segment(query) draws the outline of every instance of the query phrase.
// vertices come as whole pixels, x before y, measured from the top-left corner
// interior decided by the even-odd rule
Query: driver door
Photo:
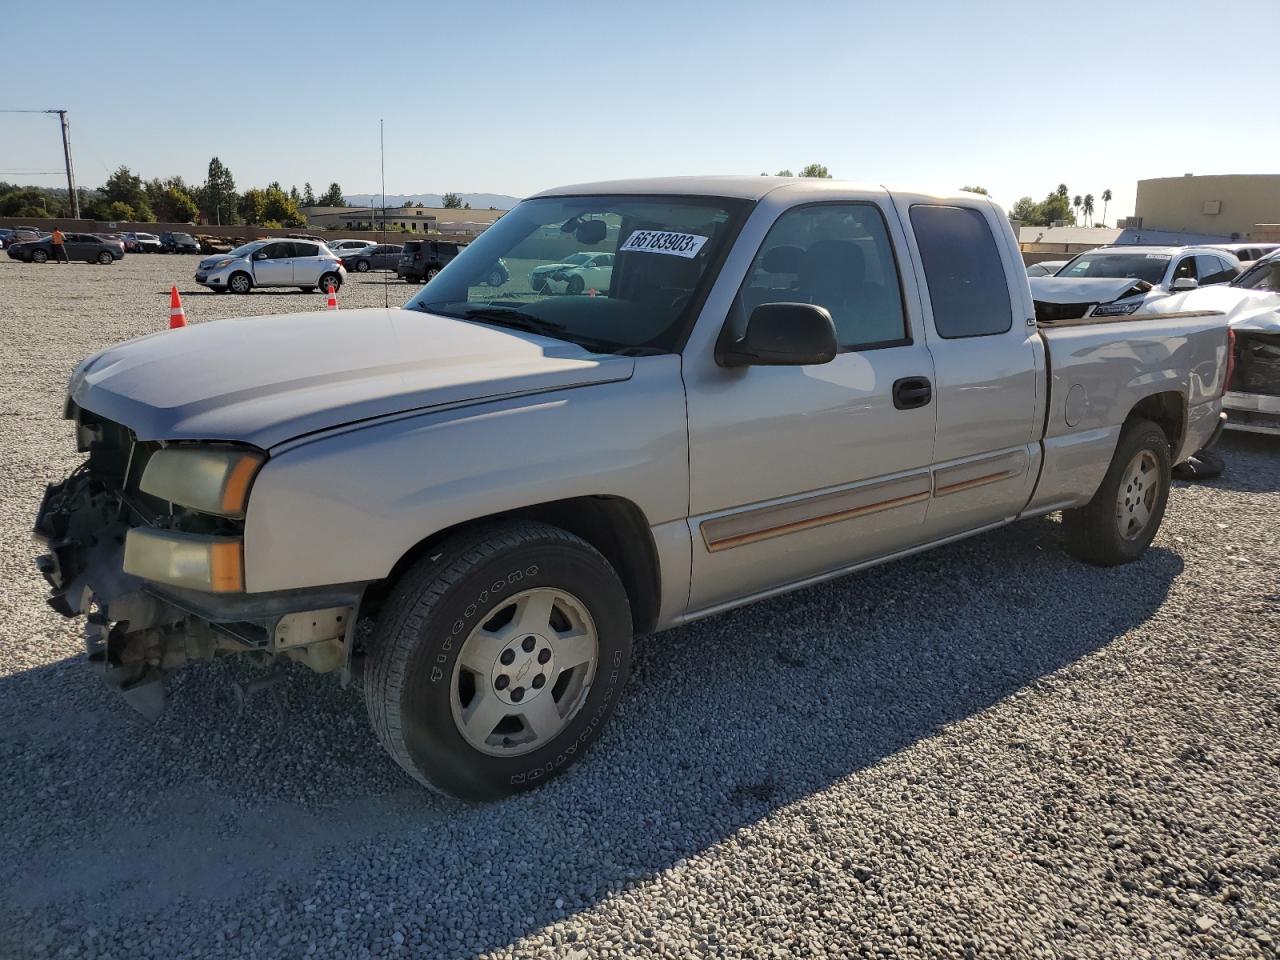
[[[808,204],[781,211],[760,243],[730,310],[731,335],[740,335],[753,308],[767,302],[801,302],[824,306],[834,319],[840,351],[829,364],[722,368],[705,346],[685,354],[690,454],[690,521],[693,543],[690,612],[700,612],[892,553],[920,542],[929,496],[936,415],[933,360],[924,338],[914,277],[898,263],[909,264],[904,237],[883,193],[866,200]],[[738,244],[749,243],[746,228]]]
[[[253,261],[255,286],[287,286],[293,283],[293,263],[294,245],[287,240],[270,243],[254,254]]]

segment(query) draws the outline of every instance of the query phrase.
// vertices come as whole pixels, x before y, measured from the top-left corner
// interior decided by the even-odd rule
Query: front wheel
[[[97,256],[97,262],[102,265],[108,265],[114,262],[114,257],[110,252],[103,250]]]
[[[49,259],[47,251],[37,249],[31,253],[30,261],[40,264],[46,263]]]
[[[1112,566],[1134,561],[1144,554],[1157,533],[1166,508],[1170,486],[1170,447],[1164,431],[1150,420],[1133,420],[1123,428],[1111,463],[1101,485],[1086,506],[1064,511],[1063,520],[1067,549],[1076,558],[1100,566]]]
[[[242,272],[238,272],[231,275],[227,285],[229,290],[233,293],[242,295],[250,292],[253,286],[252,281],[248,274]]]
[[[531,789],[567,768],[596,739],[621,695],[629,670],[632,624],[627,596],[613,568],[591,545],[563,530],[540,523],[524,522],[480,528],[435,548],[398,580],[379,618],[365,665],[364,691],[371,724],[382,745],[406,772],[435,791],[463,799],[493,799]]]
[[[491,271],[488,277],[487,282],[489,286],[494,288],[502,286],[505,281],[505,275],[499,270],[496,269]]]
[[[356,271],[362,273],[370,271],[370,261],[361,259],[363,260],[357,260],[354,266]]]

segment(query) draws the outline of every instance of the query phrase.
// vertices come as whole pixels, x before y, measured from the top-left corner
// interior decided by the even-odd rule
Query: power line
[[[73,166],[69,138],[69,122],[67,118],[67,109],[27,109],[5,108],[0,109],[0,113],[17,114],[55,114],[59,116],[63,144],[65,167],[70,205],[73,219],[80,219],[79,197],[75,186]],[[22,174],[30,176],[44,176],[48,173],[32,173]]]

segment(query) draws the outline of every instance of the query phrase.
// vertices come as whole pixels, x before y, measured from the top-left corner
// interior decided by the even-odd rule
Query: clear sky
[[[7,73],[0,108],[68,108],[79,183],[95,187],[120,163],[147,177],[178,174],[197,184],[214,154],[230,167],[238,187],[340,183],[350,194],[378,191],[378,120],[385,119],[388,193],[459,191],[523,195],[560,183],[640,175],[771,172],[821,161],[839,178],[946,188],[983,184],[1006,207],[1024,194],[1040,199],[1063,181],[1073,194],[1115,192],[1107,219],[1131,213],[1136,179],[1187,173],[1265,173],[1280,170],[1280,122],[1243,92],[1274,58],[1273,4],[1238,0],[1220,17],[1203,0],[1152,2],[824,2],[659,0],[538,3],[236,0],[197,4],[60,0],[52,6],[3,0],[4,49],[32,71]],[[62,157],[55,119],[0,113],[0,180],[60,185],[59,176],[26,176],[12,171],[59,171]]]

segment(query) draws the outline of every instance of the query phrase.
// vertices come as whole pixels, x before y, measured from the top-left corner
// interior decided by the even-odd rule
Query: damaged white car
[[[1138,314],[1153,304],[1173,295],[1202,287],[1228,283],[1241,273],[1241,265],[1232,254],[1222,250],[1204,247],[1132,246],[1093,249],[1077,256],[1051,277],[1030,277],[1030,282],[1038,320],[1048,323],[1092,317],[1117,317]]]
[[[1152,312],[1157,314],[1221,312],[1229,325],[1232,363],[1222,406],[1229,416],[1225,428],[1254,433],[1280,435],[1280,253],[1274,253],[1253,264],[1231,284],[1195,291],[1166,299],[1155,305]]]

